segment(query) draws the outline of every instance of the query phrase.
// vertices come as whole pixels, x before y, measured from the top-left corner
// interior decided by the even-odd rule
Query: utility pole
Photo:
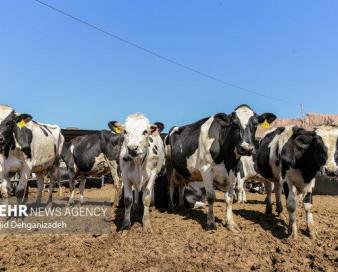
[[[305,126],[305,122],[304,113],[303,104],[300,104],[300,108],[301,118],[303,126]]]

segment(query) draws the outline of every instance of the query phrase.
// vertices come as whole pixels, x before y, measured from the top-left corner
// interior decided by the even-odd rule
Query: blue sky
[[[63,127],[76,126],[81,128],[104,129],[109,120],[124,120],[129,113],[143,112],[153,121],[163,121],[167,127],[186,124],[217,112],[230,112],[241,103],[250,104],[258,114],[269,110],[281,117],[300,117],[299,103],[303,103],[305,112],[338,113],[338,38],[337,1],[285,1],[223,1],[219,0],[131,1],[43,0],[48,3],[156,52],[224,80],[265,94],[282,98],[292,103],[283,103],[256,96],[202,77],[179,67],[172,65],[102,34],[42,6],[32,0],[3,0],[0,9],[0,103],[10,105],[20,112],[31,113],[37,121],[58,124]]]

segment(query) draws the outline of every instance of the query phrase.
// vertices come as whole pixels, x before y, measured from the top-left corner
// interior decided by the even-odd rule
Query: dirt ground
[[[206,232],[204,228],[206,210],[189,210],[171,213],[153,208],[151,212],[151,217],[155,230],[154,234],[142,233],[141,217],[135,218],[132,228],[127,235],[122,237],[118,231],[122,218],[122,209],[117,209],[116,218],[112,223],[112,234],[95,235],[91,234],[47,234],[43,233],[21,234],[0,234],[0,271],[145,271],[329,271],[338,271],[338,197],[326,196],[314,196],[314,217],[317,234],[316,238],[312,239],[304,235],[305,221],[303,209],[299,209],[298,215],[299,237],[296,241],[288,239],[286,235],[287,229],[286,225],[287,213],[285,208],[281,218],[264,216],[264,195],[248,194],[248,204],[234,204],[234,217],[241,230],[240,234],[233,234],[224,227],[225,210],[221,192],[217,194],[218,200],[215,204],[215,213],[219,228],[214,232]],[[86,190],[85,195],[89,202],[91,198],[102,197],[109,197],[112,187],[108,185],[101,189],[92,189]]]

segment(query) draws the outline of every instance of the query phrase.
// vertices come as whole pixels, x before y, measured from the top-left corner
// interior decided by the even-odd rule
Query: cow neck
[[[8,158],[10,150],[11,150],[15,149],[16,145],[15,138],[16,137],[15,132],[16,130],[13,128],[14,131],[11,134],[10,132],[10,137],[8,143],[5,144],[3,151],[3,153],[6,159]]]

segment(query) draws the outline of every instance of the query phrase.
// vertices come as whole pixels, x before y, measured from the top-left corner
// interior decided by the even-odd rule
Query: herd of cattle
[[[139,207],[139,193],[142,192],[143,212],[143,226],[146,231],[152,231],[149,208],[154,198],[154,185],[157,177],[164,168],[169,181],[169,205],[173,207],[173,196],[175,186],[179,188],[179,204],[183,205],[184,190],[196,195],[193,199],[203,201],[201,186],[205,192],[205,197],[208,207],[206,229],[216,229],[213,207],[216,188],[224,192],[226,207],[226,225],[229,230],[238,231],[238,227],[234,221],[232,213],[233,198],[236,194],[240,201],[245,201],[244,180],[254,178],[264,181],[267,194],[266,205],[266,214],[272,214],[272,206],[271,195],[273,186],[276,196],[276,211],[279,215],[282,211],[282,192],[286,195],[289,218],[289,235],[297,237],[296,210],[298,193],[301,197],[306,214],[307,233],[313,236],[312,193],[317,173],[338,177],[338,128],[333,126],[320,126],[312,132],[296,126],[280,127],[267,131],[259,142],[255,143],[255,135],[258,124],[270,125],[277,117],[271,113],[257,114],[248,105],[240,105],[231,114],[219,113],[188,125],[172,128],[163,140],[160,135],[165,125],[159,122],[151,124],[143,114],[133,114],[128,116],[124,124],[114,121],[108,123],[110,131],[104,130],[97,134],[76,137],[69,142],[65,142],[59,126],[35,122],[29,114],[19,114],[10,106],[0,105],[0,171],[1,193],[4,203],[8,205],[8,200],[11,194],[10,185],[12,176],[19,172],[20,180],[14,192],[19,201],[23,201],[28,180],[32,173],[36,175],[38,189],[37,202],[41,202],[45,176],[50,179],[48,203],[52,203],[52,194],[54,185],[59,179],[60,160],[64,161],[67,167],[71,195],[69,199],[71,205],[74,201],[74,182],[79,180],[80,202],[84,202],[84,192],[86,177],[111,174],[114,182],[113,202],[115,207],[119,201],[123,186],[125,211],[122,229],[129,229],[131,225],[131,209]]]

